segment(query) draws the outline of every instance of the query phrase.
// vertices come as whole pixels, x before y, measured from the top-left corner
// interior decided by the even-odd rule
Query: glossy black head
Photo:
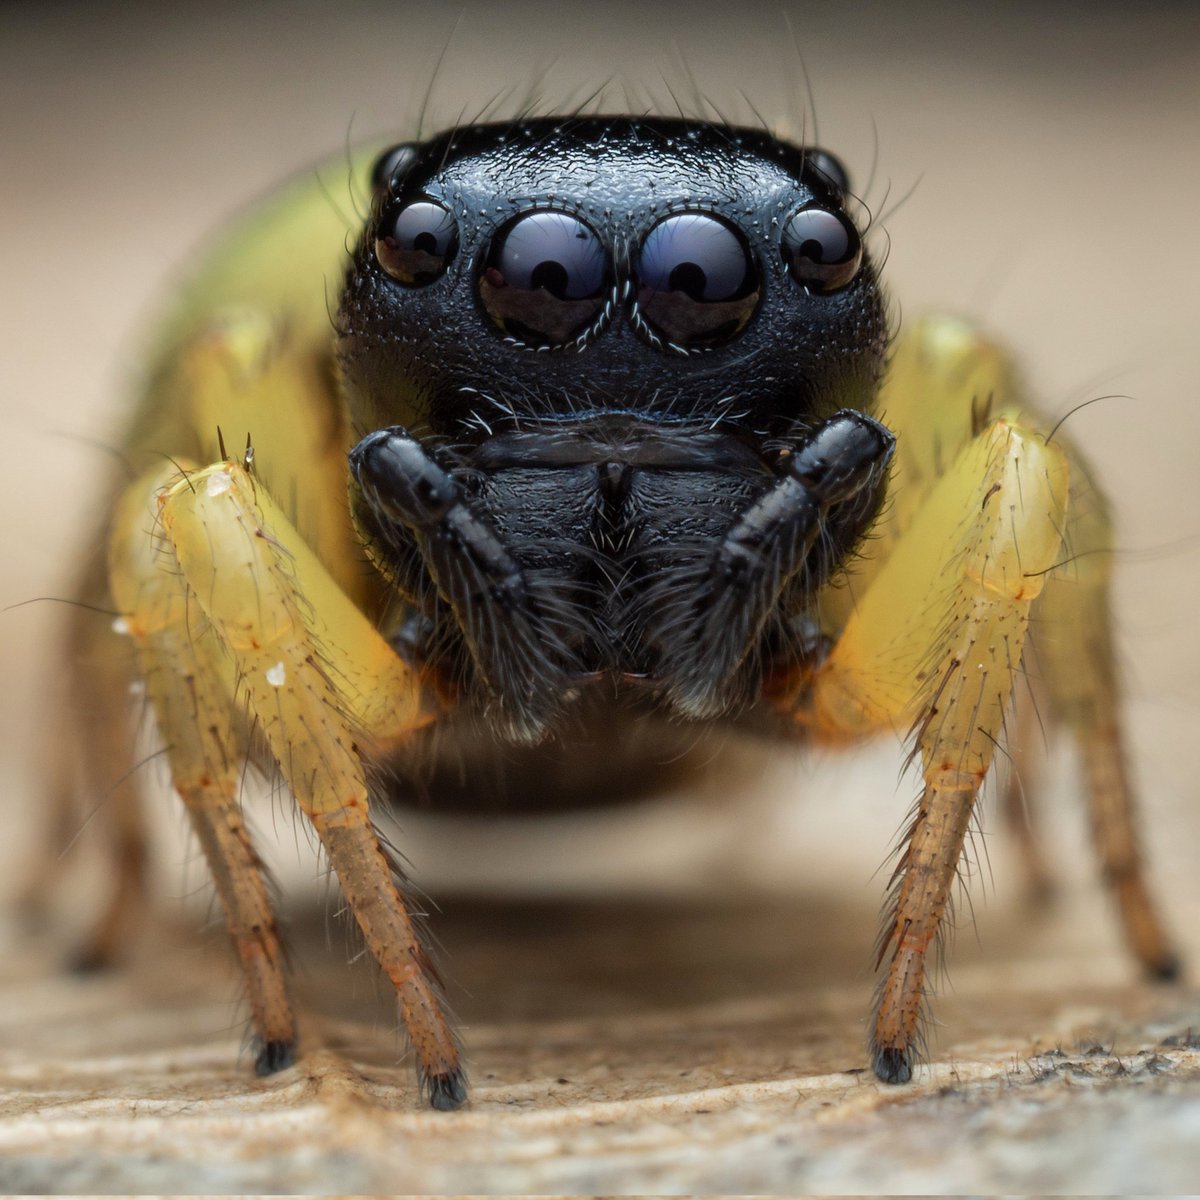
[[[762,131],[655,118],[585,117],[471,127],[387,152],[376,165],[374,211],[353,259],[342,302],[340,356],[354,423],[361,434],[397,423],[461,445],[489,429],[522,428],[522,419],[627,413],[654,420],[722,421],[766,436],[828,416],[840,408],[869,409],[883,368],[887,326],[878,282],[845,205],[845,172],[831,156],[776,140]]]

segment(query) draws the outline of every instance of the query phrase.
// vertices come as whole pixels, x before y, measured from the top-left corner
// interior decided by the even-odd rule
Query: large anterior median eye
[[[375,254],[380,265],[389,276],[404,285],[414,287],[427,285],[441,276],[457,252],[459,243],[457,225],[453,216],[444,205],[434,199],[420,198],[385,209],[375,240]]]
[[[569,214],[545,209],[521,214],[498,231],[491,242],[478,283],[479,294],[485,310],[501,330],[528,345],[539,347],[561,346],[573,342],[598,326],[613,292],[613,273],[609,256],[596,233],[582,221]]]
[[[663,219],[650,230],[642,244],[635,268],[637,287],[637,320],[640,328],[677,349],[696,350],[708,348],[735,337],[746,325],[758,305],[761,290],[758,272],[744,237],[731,224],[706,213],[682,213]]]
[[[811,205],[796,212],[784,226],[781,241],[781,251],[793,280],[811,291],[822,293],[833,292],[848,285],[857,275],[862,262],[862,245],[858,233],[848,218],[837,212]]]

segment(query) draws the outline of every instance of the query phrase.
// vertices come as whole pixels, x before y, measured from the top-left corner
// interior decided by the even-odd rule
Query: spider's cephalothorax
[[[845,172],[833,158],[755,132],[659,119],[576,118],[468,128],[386,153],[377,165],[375,207],[347,278],[340,319],[341,375],[360,442],[351,457],[353,509],[375,561],[405,595],[418,598],[445,673],[477,679],[495,725],[514,739],[535,740],[552,729],[584,680],[632,681],[677,714],[700,719],[741,710],[759,696],[765,671],[804,655],[807,601],[849,552],[879,508],[892,436],[868,416],[884,366],[886,323],[878,283],[849,214]]]

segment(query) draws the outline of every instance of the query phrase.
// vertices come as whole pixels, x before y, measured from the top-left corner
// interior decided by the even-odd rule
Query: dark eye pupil
[[[586,223],[569,214],[547,210],[522,214],[503,227],[492,240],[478,284],[480,297],[486,311],[501,330],[524,343],[536,346],[562,346],[595,330],[611,293],[613,276],[610,258],[598,236]]]
[[[835,291],[848,285],[857,275],[862,261],[861,240],[850,221],[839,213],[810,206],[794,214],[784,227],[780,248],[794,280],[811,291],[826,293]]]
[[[458,246],[457,224],[448,209],[437,201],[422,199],[412,201],[384,214],[375,243],[376,257],[384,271],[392,278],[407,286],[422,286],[432,282],[442,275],[457,252]]]
[[[672,269],[668,278],[668,290],[682,292],[689,296],[693,300],[702,302],[707,279],[704,270],[696,263],[688,262],[679,265]]]
[[[743,236],[725,221],[704,213],[683,213],[663,219],[650,230],[642,244],[637,265],[639,327],[653,338],[679,350],[697,350],[714,346],[739,334],[757,307],[760,295],[760,283],[756,266]]]
[[[557,298],[566,299],[570,278],[567,268],[561,263],[554,261],[545,261],[538,264],[530,274],[530,283],[533,288],[540,288],[549,292]]]

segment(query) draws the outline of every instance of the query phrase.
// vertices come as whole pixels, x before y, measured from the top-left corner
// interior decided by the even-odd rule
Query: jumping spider
[[[134,671],[144,680],[179,791],[205,854],[243,967],[263,1074],[290,1064],[297,1032],[264,872],[241,817],[238,788],[246,755],[278,769],[317,834],[371,951],[394,985],[431,1105],[453,1109],[467,1096],[461,1059],[397,872],[374,830],[372,807],[404,799],[409,778],[486,811],[500,786],[533,804],[571,804],[556,788],[565,762],[592,747],[591,793],[620,788],[709,723],[732,721],[819,743],[908,728],[925,786],[898,861],[878,959],[882,974],[869,1043],[875,1074],[891,1083],[911,1078],[929,951],[945,913],[973,807],[1005,723],[1033,615],[1048,716],[1068,727],[1082,749],[1098,851],[1136,956],[1153,975],[1171,976],[1176,963],[1145,890],[1124,758],[1109,625],[1107,508],[1077,455],[1022,403],[1005,358],[961,321],[925,318],[893,339],[844,168],[830,154],[740,127],[616,115],[467,126],[357,165],[373,200],[347,265],[344,221],[318,181],[305,179],[266,204],[198,273],[167,330],[130,443],[131,460],[152,465],[113,505],[107,566],[95,570],[85,598],[117,607],[137,662],[105,650],[112,635],[84,614],[75,631],[91,761],[132,758],[127,715],[112,703]],[[137,822],[127,821],[123,902],[136,890]],[[249,431],[253,455],[227,455],[220,431]],[[344,277],[331,329],[324,282]],[[853,560],[855,587],[835,586]]]

